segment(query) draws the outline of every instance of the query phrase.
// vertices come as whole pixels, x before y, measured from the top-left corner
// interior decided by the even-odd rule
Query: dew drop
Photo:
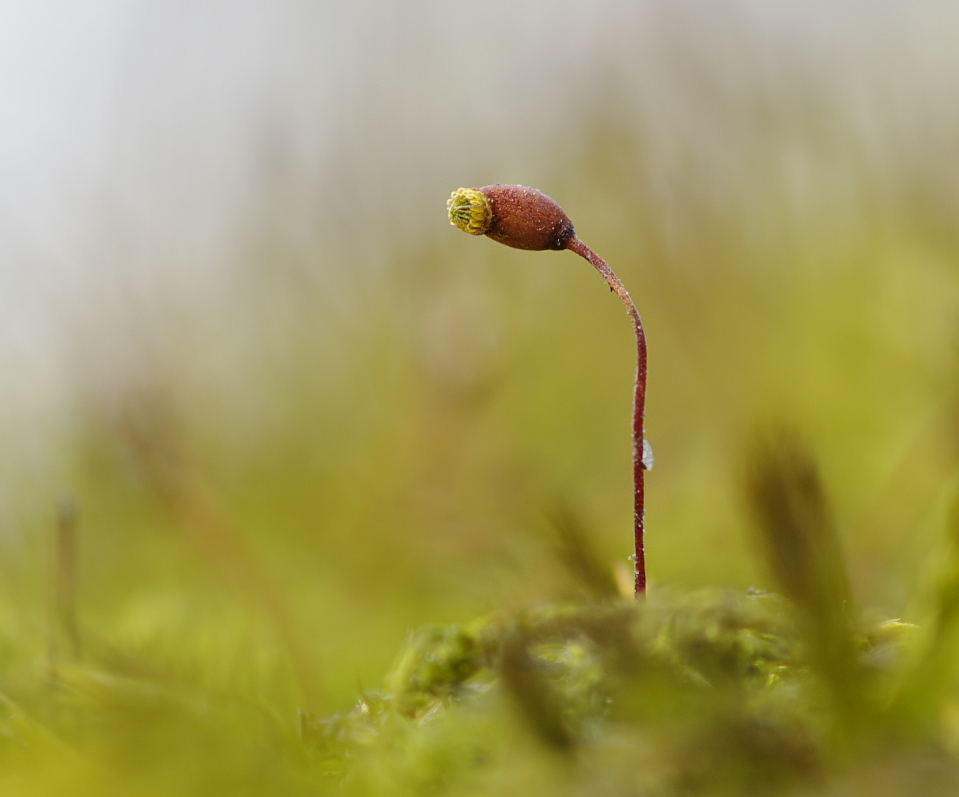
[[[651,447],[648,441],[644,439],[643,442],[642,463],[644,470],[652,470],[655,463],[655,458]]]

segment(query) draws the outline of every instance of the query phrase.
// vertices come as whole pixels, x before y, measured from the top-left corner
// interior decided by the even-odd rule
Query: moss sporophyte
[[[484,235],[510,247],[527,250],[569,250],[581,256],[600,272],[609,287],[623,302],[633,324],[637,347],[637,365],[633,413],[634,530],[635,554],[634,558],[635,594],[638,598],[646,592],[644,541],[644,471],[652,467],[652,453],[644,437],[644,422],[647,362],[645,334],[639,314],[625,287],[606,262],[576,236],[572,222],[556,202],[538,190],[522,186],[495,184],[478,189],[460,188],[453,192],[447,203],[450,223],[471,235]]]

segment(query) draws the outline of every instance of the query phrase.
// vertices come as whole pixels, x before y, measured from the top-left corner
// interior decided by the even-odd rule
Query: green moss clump
[[[557,772],[568,771],[585,792],[603,783],[644,794],[778,794],[815,785],[849,765],[834,743],[836,708],[830,705],[789,604],[773,595],[707,591],[697,593],[661,592],[644,604],[543,605],[510,617],[486,617],[465,625],[430,626],[412,634],[380,691],[367,693],[349,714],[304,723],[306,743],[351,793],[522,793],[519,789],[493,792],[489,783],[504,778],[532,778],[529,794],[546,793]],[[900,646],[904,637],[884,624],[861,634],[863,673],[878,666],[870,657],[884,645]],[[855,743],[882,737],[881,711],[875,706],[875,727]]]

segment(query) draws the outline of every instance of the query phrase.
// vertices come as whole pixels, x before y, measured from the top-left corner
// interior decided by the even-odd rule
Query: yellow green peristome
[[[451,194],[450,198],[447,202],[450,223],[463,231],[473,235],[483,235],[490,229],[492,218],[492,210],[489,198],[481,190],[465,188],[459,188]]]

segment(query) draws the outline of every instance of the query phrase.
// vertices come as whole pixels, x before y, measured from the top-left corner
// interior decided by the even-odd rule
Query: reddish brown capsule
[[[470,234],[483,234],[505,245],[524,250],[562,250],[574,235],[573,224],[558,203],[538,190],[522,186],[497,184],[477,189],[459,189],[453,193],[448,203],[451,223]]]

